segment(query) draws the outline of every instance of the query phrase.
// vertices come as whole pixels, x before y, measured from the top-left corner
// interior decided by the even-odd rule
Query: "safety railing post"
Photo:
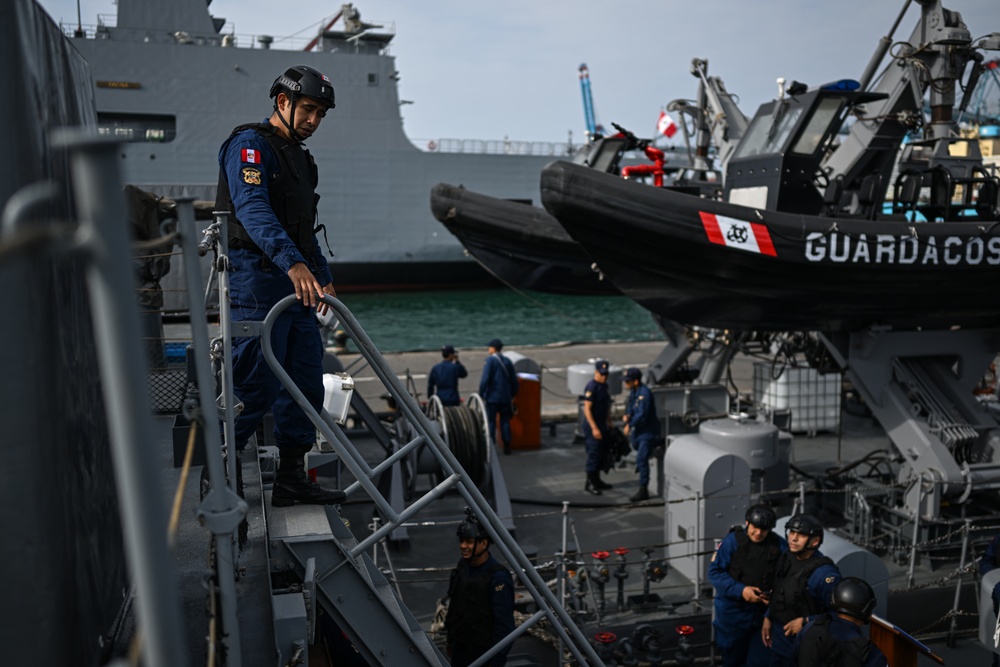
[[[68,149],[81,236],[88,252],[86,274],[93,315],[94,334],[105,397],[107,420],[128,564],[137,589],[137,600],[145,664],[155,667],[187,666],[184,636],[182,632],[177,573],[167,545],[167,517],[158,491],[162,485],[155,461],[143,445],[152,441],[152,420],[144,376],[146,361],[140,342],[140,328],[136,304],[125,210],[118,165],[118,143],[73,130],[56,132],[52,143]]]

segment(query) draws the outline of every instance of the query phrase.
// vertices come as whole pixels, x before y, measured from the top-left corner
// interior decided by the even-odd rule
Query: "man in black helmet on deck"
[[[448,653],[452,667],[467,667],[514,630],[514,595],[512,578],[508,570],[489,554],[491,539],[473,512],[467,508],[467,518],[459,526],[457,532],[462,558],[452,573],[448,591],[449,603],[445,623]],[[503,667],[510,647],[508,645],[485,664],[491,667]]]
[[[776,522],[776,514],[768,505],[760,504],[749,507],[745,514],[745,527],[734,528],[722,541],[711,558],[707,575],[716,589],[714,629],[716,646],[720,649],[723,667],[766,667],[771,656],[761,641],[761,627],[773,586],[775,568],[780,554],[788,548],[785,540],[773,532]]]
[[[311,67],[300,65],[286,69],[274,82],[269,93],[274,102],[272,115],[263,121],[236,127],[219,151],[220,174],[216,210],[229,210],[230,294],[233,321],[263,321],[271,307],[287,295],[295,294],[299,302],[282,312],[273,326],[271,341],[277,359],[314,408],[321,409],[323,400],[322,363],[323,345],[315,315],[317,305],[323,313],[327,307],[319,301],[323,294],[335,296],[331,273],[315,237],[318,197],[315,193],[318,176],[314,160],[301,144],[314,134],[328,111],[334,108],[334,89],[328,77]],[[233,366],[235,396],[244,406],[236,421],[235,448],[241,451],[269,408],[274,416],[274,435],[280,458],[272,493],[272,506],[287,506],[296,503],[328,504],[343,501],[344,493],[325,489],[311,481],[304,470],[304,455],[315,445],[315,427],[267,366],[258,338],[234,339]]]
[[[861,578],[845,577],[834,588],[831,606],[832,610],[811,621],[799,634],[796,639],[798,667],[888,667],[886,656],[862,632],[862,625],[868,624],[876,605],[875,593],[869,584]]]
[[[839,571],[831,559],[823,555],[818,549],[823,540],[823,526],[817,518],[806,514],[796,514],[786,522],[785,527],[788,550],[781,554],[777,562],[773,590],[762,628],[762,642],[771,649],[770,667],[792,667],[796,666],[795,643],[796,635],[811,621],[827,610],[835,587],[841,578]]]

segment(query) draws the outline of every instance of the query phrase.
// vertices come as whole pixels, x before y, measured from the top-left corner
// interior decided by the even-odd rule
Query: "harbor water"
[[[444,344],[451,344],[458,348],[482,348],[492,338],[501,338],[506,346],[538,346],[580,341],[644,341],[661,340],[664,336],[648,312],[625,296],[568,296],[500,289],[476,290],[345,294],[340,298],[356,317],[382,353],[439,349]]]

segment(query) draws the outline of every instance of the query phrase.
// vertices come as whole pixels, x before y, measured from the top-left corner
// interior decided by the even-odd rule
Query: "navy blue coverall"
[[[600,440],[594,437],[592,430],[588,426],[585,430],[586,463],[585,470],[588,474],[598,474],[606,452],[608,437],[608,418],[610,413],[611,399],[607,384],[591,379],[584,389],[583,400],[591,403],[591,414],[602,436]]]
[[[827,610],[834,589],[841,578],[840,572],[834,564],[824,564],[814,570],[810,575],[807,582],[805,594],[813,599],[816,604]],[[795,667],[795,636],[786,636],[781,625],[773,621],[771,631],[771,658],[769,663],[771,667]],[[820,551],[816,550],[810,558],[819,558],[824,557]],[[769,607],[766,617],[771,618],[773,609]],[[812,618],[806,617],[805,624],[812,620]],[[776,580],[775,589],[781,584]],[[786,557],[794,557],[789,553]]]
[[[462,590],[455,591],[451,597],[446,623],[452,653],[450,663],[452,667],[466,667],[514,630],[514,602],[515,598],[513,582],[510,572],[491,555],[486,561],[473,568],[466,559],[458,563],[463,579],[470,580],[484,576],[493,570],[489,584],[488,598],[480,601],[466,601]],[[504,667],[511,646],[509,646],[496,654],[487,665],[491,667]],[[470,637],[480,634],[490,635],[491,639],[489,646],[477,646],[467,643]],[[483,618],[492,615],[492,628],[468,627]],[[488,606],[492,614],[483,614],[484,609],[459,609],[460,603]]]
[[[660,437],[660,425],[651,391],[645,384],[638,384],[631,389],[627,398],[625,411],[632,441],[632,446],[637,452],[636,466],[639,474],[639,486],[646,487],[649,483],[649,458]]]
[[[247,129],[229,137],[219,151],[219,161],[227,179],[237,218],[263,254],[252,248],[230,248],[230,296],[233,321],[263,321],[271,307],[295,291],[287,272],[295,263],[304,262],[322,286],[332,284],[332,275],[314,236],[307,248],[298,248],[276,216],[270,202],[268,185],[280,172],[281,163],[269,144],[256,130]],[[315,440],[315,427],[276,378],[264,359],[259,337],[234,339],[233,361],[234,393],[245,406],[236,421],[235,447],[242,450],[269,407],[275,422],[274,437],[278,449],[311,447]],[[322,376],[323,345],[314,309],[296,303],[279,315],[272,331],[271,342],[278,361],[316,409],[321,409],[324,395]]]
[[[730,567],[734,556],[738,549],[737,531],[733,530],[725,537],[711,558],[708,570],[708,577],[716,590],[714,602],[715,612],[715,641],[723,654],[723,664],[727,667],[731,664],[726,658],[732,657],[736,659],[736,667],[765,667],[769,660],[769,653],[761,638],[761,627],[767,608],[765,604],[747,602],[743,597],[744,584],[734,578],[730,573]],[[776,534],[782,552],[787,551],[787,542]]]
[[[518,391],[519,387],[517,376],[512,362],[500,353],[490,354],[485,363],[479,387],[479,394],[486,404],[487,420],[491,426],[496,424],[497,415],[500,419],[501,437],[505,451],[509,450],[511,441],[510,419],[513,415],[512,402]],[[491,435],[495,429],[491,428]]]
[[[463,364],[456,359],[455,361],[443,360],[433,367],[428,377],[427,396],[437,395],[444,406],[456,406],[461,404],[458,388],[458,379],[467,377],[468,373]]]
[[[841,618],[831,612],[828,629],[831,637],[839,642],[847,642],[864,637],[861,628],[853,622]],[[799,654],[804,644],[817,639],[811,636],[819,618],[810,621],[795,638],[796,665],[803,664]],[[867,655],[861,667],[888,667],[888,662],[886,657],[877,646],[869,642],[869,646]]]

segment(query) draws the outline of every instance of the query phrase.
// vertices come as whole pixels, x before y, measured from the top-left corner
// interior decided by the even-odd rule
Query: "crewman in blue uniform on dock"
[[[745,527],[734,528],[722,541],[711,558],[707,574],[715,589],[715,645],[721,650],[723,667],[767,667],[771,655],[762,642],[761,630],[774,582],[776,564],[779,557],[788,548],[785,540],[773,532],[777,516],[768,505],[759,504],[750,507],[745,514]]]
[[[479,394],[485,403],[488,422],[491,428],[491,436],[494,436],[498,417],[500,421],[501,438],[504,453],[510,455],[512,435],[511,436],[510,420],[513,415],[513,400],[519,389],[518,379],[512,362],[502,354],[503,342],[496,337],[488,343],[489,356],[485,362],[479,387]]]
[[[861,625],[868,624],[876,606],[875,593],[869,584],[861,578],[845,577],[835,587],[832,596],[832,611],[810,621],[796,638],[797,667],[888,667],[887,657],[862,633]]]
[[[445,623],[448,653],[452,667],[467,667],[514,630],[514,596],[513,582],[510,571],[489,554],[491,538],[474,513],[467,509],[467,519],[459,525],[457,532],[462,558],[452,573],[448,591],[449,603]],[[490,667],[503,667],[510,649],[508,645],[485,663]]]
[[[637,493],[630,497],[630,502],[637,502],[649,499],[649,459],[660,438],[660,425],[651,389],[642,383],[642,376],[639,369],[632,367],[627,370],[624,377],[625,386],[630,390],[626,400],[624,433],[631,436],[632,446],[637,452],[636,462],[640,487]]]
[[[219,149],[220,175],[216,209],[230,211],[229,234],[231,275],[230,294],[233,321],[263,321],[271,308],[283,298],[294,293],[299,301],[280,314],[270,335],[274,354],[313,407],[321,410],[324,396],[322,376],[323,345],[315,313],[317,305],[325,312],[322,295],[336,295],[330,270],[315,238],[318,197],[315,193],[318,177],[314,160],[301,144],[315,133],[327,112],[335,107],[333,87],[328,77],[311,67],[300,65],[286,69],[274,82],[269,93],[274,100],[273,114],[262,122],[238,126]],[[274,416],[274,436],[280,459],[272,493],[272,506],[285,506],[300,503],[329,504],[343,501],[344,492],[324,489],[310,480],[304,469],[304,456],[315,444],[316,428],[279,382],[264,359],[259,336],[234,340],[233,371],[235,396],[244,406],[236,421],[235,448],[241,451],[269,408]]]
[[[595,364],[594,376],[585,387],[583,397],[583,413],[587,426],[585,432],[586,459],[585,470],[587,477],[584,490],[594,495],[600,495],[603,490],[609,489],[613,486],[600,478],[601,465],[607,453],[611,401],[610,394],[607,385],[607,379],[609,371],[609,361],[599,359]]]
[[[762,643],[772,649],[769,667],[796,667],[795,637],[807,623],[828,610],[834,588],[841,578],[839,571],[831,559],[823,555],[819,550],[824,534],[821,522],[811,515],[797,514],[789,519],[785,526],[788,549],[779,556],[775,573],[774,588],[762,628]]]
[[[468,377],[468,372],[458,358],[458,353],[451,344],[442,346],[442,354],[443,360],[433,367],[428,377],[428,384],[427,393],[428,399],[436,394],[444,406],[459,406],[461,402],[458,386],[458,379]]]

